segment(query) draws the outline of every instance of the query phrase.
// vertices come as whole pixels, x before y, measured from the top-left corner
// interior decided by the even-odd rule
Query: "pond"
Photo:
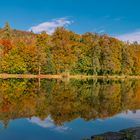
[[[106,80],[69,80],[71,81],[52,80],[24,79],[0,79],[0,139],[3,140],[82,140],[86,138],[89,138],[94,135],[110,131],[116,131],[127,128],[132,127],[140,126],[140,81],[136,80],[124,80],[120,81]]]

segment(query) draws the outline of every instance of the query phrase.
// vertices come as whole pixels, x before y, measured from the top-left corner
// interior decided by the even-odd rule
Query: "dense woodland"
[[[64,73],[70,74],[101,75],[140,75],[140,46],[137,42],[131,43],[127,42],[123,42],[115,38],[104,35],[100,35],[92,33],[86,33],[82,35],[77,34],[64,28],[57,28],[52,35],[48,35],[47,33],[43,32],[40,34],[35,34],[32,32],[19,31],[11,28],[7,22],[5,27],[0,30],[0,73],[17,74],[60,74]]]

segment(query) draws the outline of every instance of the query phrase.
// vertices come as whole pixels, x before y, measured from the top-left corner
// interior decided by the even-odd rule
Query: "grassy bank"
[[[41,75],[25,74],[0,74],[0,78],[6,79],[9,78],[33,78],[48,79],[65,79],[63,78],[70,79],[140,79],[140,76],[123,76],[125,75],[121,76],[115,76],[117,75],[112,76],[110,75],[104,76],[88,75]]]

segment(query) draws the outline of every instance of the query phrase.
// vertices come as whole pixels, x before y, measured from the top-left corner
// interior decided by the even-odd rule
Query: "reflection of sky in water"
[[[55,126],[54,121],[50,118],[52,117],[49,117],[44,120],[42,120],[36,117],[33,117],[28,121],[33,123],[36,124],[41,127],[46,128],[60,132],[63,132],[71,130],[69,129],[71,128],[69,128],[65,126]]]
[[[2,129],[0,132],[0,140],[57,140],[82,140],[82,138],[86,138],[91,136],[95,134],[103,133],[109,131],[116,131],[127,128],[131,127],[140,126],[140,111],[136,111],[136,113],[129,112],[125,113],[122,113],[111,118],[106,119],[102,120],[101,119],[93,120],[87,122],[82,119],[76,119],[70,122],[66,122],[63,126],[55,126],[54,121],[49,117],[44,120],[43,121],[36,117],[32,117],[31,119],[22,119],[11,121],[9,125],[8,129]]]
[[[128,111],[127,113],[123,113],[119,115],[118,116],[118,117],[123,118],[129,119],[133,120],[139,124],[140,124],[140,111],[135,111],[131,112],[133,111]]]
[[[111,118],[105,119],[104,120],[100,119],[89,121],[87,122],[82,119],[76,119],[71,122],[63,124],[65,125],[63,126],[55,126],[54,122],[53,121],[50,117],[47,118],[43,121],[42,121],[38,118],[34,117],[29,120],[31,122],[43,128],[44,128],[57,131],[58,132],[67,132],[67,137],[68,135],[72,136],[72,135],[76,137],[76,136],[78,137],[82,136],[81,138],[85,137],[89,137],[94,134],[105,133],[103,132],[112,131],[116,131],[127,128],[132,127],[139,126],[140,124],[140,111],[133,112],[129,111],[128,112],[122,113]]]

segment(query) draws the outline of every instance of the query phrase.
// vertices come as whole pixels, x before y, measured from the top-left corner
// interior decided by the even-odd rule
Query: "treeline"
[[[140,46],[137,42],[131,43],[127,42],[123,42],[115,38],[105,35],[101,35],[90,33],[86,33],[82,35],[77,34],[71,31],[69,31],[63,28],[57,28],[55,32],[51,36],[43,32],[37,35],[32,33],[26,32],[18,31],[11,29],[8,23],[7,23],[4,28],[0,30],[0,73],[17,74],[63,74],[61,73],[70,74],[75,74],[98,75],[140,75]]]
[[[5,79],[7,80],[0,79],[0,120],[7,126],[9,121],[13,119],[25,118],[38,117],[42,120],[45,120],[46,118],[51,116],[52,120],[54,121],[55,125],[62,125],[66,122],[69,122],[73,120],[78,118],[82,118],[86,120],[100,119],[104,119],[115,115],[122,112],[126,112],[130,110],[135,113],[140,107],[140,85],[139,81],[126,81],[128,80],[120,81],[86,80],[78,81],[80,80],[71,80],[70,82],[66,82],[51,80],[41,80],[41,86],[39,87],[37,78],[33,80],[29,79]]]

